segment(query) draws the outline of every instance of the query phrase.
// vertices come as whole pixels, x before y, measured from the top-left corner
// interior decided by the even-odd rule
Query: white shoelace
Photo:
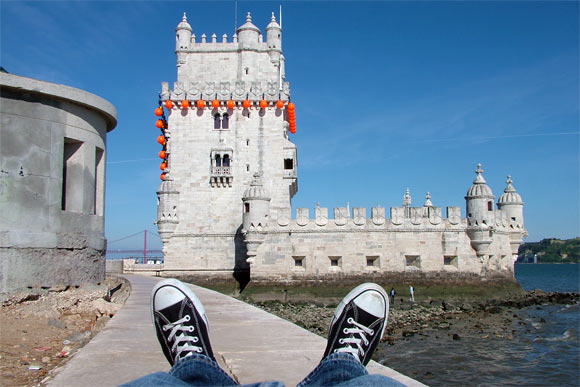
[[[175,341],[172,346],[171,351],[176,354],[175,358],[175,362],[181,359],[182,352],[187,351],[187,353],[182,357],[186,357],[192,354],[192,352],[202,353],[203,349],[199,346],[191,345],[191,343],[197,343],[200,339],[196,336],[187,335],[183,332],[190,334],[194,331],[194,326],[184,326],[183,323],[190,321],[191,317],[187,315],[175,322],[167,324],[162,327],[163,331],[171,330],[167,340],[170,342]],[[178,331],[182,334],[177,335]]]
[[[351,328],[344,328],[342,333],[349,334],[359,335],[360,338],[352,337],[345,338],[343,339],[339,339],[339,344],[347,344],[343,347],[338,348],[333,352],[343,352],[350,353],[361,361],[361,357],[364,357],[365,352],[363,346],[362,348],[361,341],[366,345],[370,344],[365,334],[372,336],[374,335],[374,330],[367,327],[357,322],[352,318],[348,318],[346,322],[354,326]],[[355,347],[351,345],[351,344],[357,345]]]

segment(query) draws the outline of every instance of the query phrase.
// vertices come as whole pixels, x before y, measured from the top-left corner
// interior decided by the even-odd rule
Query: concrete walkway
[[[289,386],[297,385],[318,363],[325,348],[326,340],[287,321],[235,299],[207,289],[190,285],[204,305],[209,320],[212,346],[217,359],[221,366],[242,384],[269,380],[281,380]],[[84,347],[48,382],[48,386],[115,386],[156,371],[168,371],[170,368],[157,341],[151,318],[150,303],[151,290],[160,278],[147,277],[135,275],[124,275],[132,284],[132,291],[124,306],[108,323],[105,328]],[[410,386],[422,386],[422,384],[391,369],[372,362],[367,367],[370,373],[381,373]]]

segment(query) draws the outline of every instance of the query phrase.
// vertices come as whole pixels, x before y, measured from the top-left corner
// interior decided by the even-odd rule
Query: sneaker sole
[[[154,301],[156,292],[161,288],[165,286],[173,286],[181,291],[192,301],[194,306],[198,312],[203,318],[207,327],[209,333],[209,323],[202,303],[195,294],[187,285],[180,281],[175,279],[166,279],[161,281],[156,284],[152,291],[151,302],[151,313],[153,324],[155,324],[154,309]]]
[[[336,309],[332,320],[330,325],[331,327],[334,323],[340,316],[343,312],[346,305],[359,295],[368,290],[374,290],[380,293],[383,298],[385,302],[386,308],[385,315],[385,319],[381,333],[380,338],[382,338],[387,325],[388,318],[389,312],[389,301],[385,290],[380,286],[376,284],[372,283],[363,283],[352,290],[345,296]]]

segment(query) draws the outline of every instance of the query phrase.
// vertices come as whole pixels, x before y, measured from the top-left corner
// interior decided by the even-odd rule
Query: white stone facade
[[[493,194],[483,178],[481,166],[476,170],[476,177],[466,196],[467,218],[461,218],[460,207],[447,207],[444,218],[440,207],[433,206],[428,192],[424,206],[412,207],[410,191],[405,194],[403,206],[391,208],[389,214],[384,207],[375,207],[367,214],[367,208],[335,208],[332,219],[327,208],[316,207],[311,215],[309,209],[298,208],[293,220],[291,202],[297,188],[297,148],[289,139],[292,119],[289,113],[290,88],[284,73],[281,30],[273,15],[264,39],[248,14],[247,21],[230,40],[224,35],[219,43],[215,34],[209,39],[203,34],[199,43],[185,17],[176,29],[177,80],[172,90],[167,83],[162,84],[161,102],[172,101],[174,106],[166,111],[166,127],[162,129],[167,153],[165,175],[159,189],[158,225],[163,244],[166,274],[228,275],[236,271],[250,271],[251,279],[284,281],[376,276],[395,273],[411,278],[422,277],[513,278],[513,261],[525,232],[523,220],[523,203],[508,177],[508,186],[495,207]],[[189,101],[190,107],[183,107],[183,100]],[[218,107],[211,106],[214,99],[220,103]],[[201,99],[206,107],[197,105]]]

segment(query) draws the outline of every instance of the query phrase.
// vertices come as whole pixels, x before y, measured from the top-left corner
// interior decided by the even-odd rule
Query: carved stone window
[[[293,159],[284,159],[284,169],[287,170],[292,170],[294,168],[293,165]]]
[[[211,172],[210,183],[212,187],[231,187],[233,182],[232,165],[233,157],[232,159],[233,151],[231,148],[227,148],[214,148],[211,152]]]
[[[493,209],[493,205],[492,201],[488,201],[488,211],[492,211]]]
[[[217,113],[213,115],[214,123],[214,130],[225,130],[229,129],[229,114],[227,113],[219,114],[221,113]]]
[[[224,113],[222,116],[221,128],[224,129],[229,129],[229,115],[228,113]]]

